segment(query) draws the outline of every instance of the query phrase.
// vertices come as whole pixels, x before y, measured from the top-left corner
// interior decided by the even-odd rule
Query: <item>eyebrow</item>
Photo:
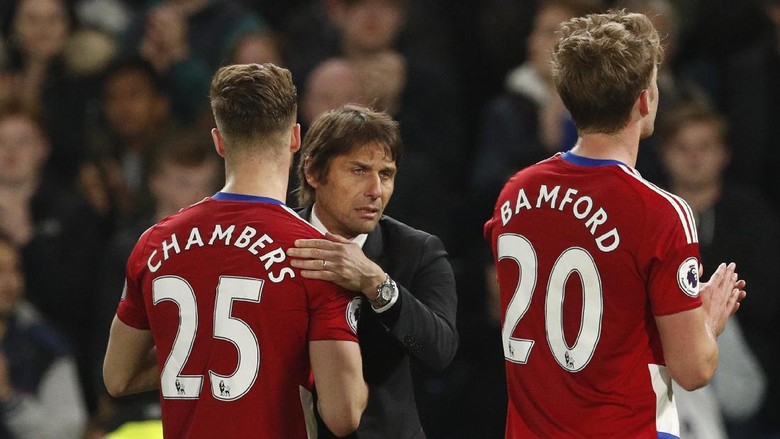
[[[347,163],[348,165],[365,167],[369,168],[372,167],[370,164],[356,159],[350,159]],[[384,170],[384,171],[388,170],[395,171],[397,170],[397,167],[394,162],[393,165],[389,166],[384,166],[379,170]]]

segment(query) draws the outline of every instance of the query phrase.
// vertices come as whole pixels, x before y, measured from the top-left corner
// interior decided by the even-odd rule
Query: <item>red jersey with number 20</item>
[[[698,246],[693,215],[688,205],[680,198],[662,190],[642,178],[634,169],[616,161],[588,159],[569,153],[557,155],[519,172],[507,182],[497,201],[493,216],[485,225],[485,238],[490,242],[496,262],[502,309],[502,333],[509,398],[506,438],[630,437],[635,438],[679,438],[679,421],[654,316],[667,315],[699,307]]]
[[[118,318],[131,327],[151,330],[157,349],[164,435],[171,438],[305,438],[313,420],[308,342],[312,340],[344,340],[356,342],[356,301],[344,290],[332,283],[305,279],[290,264],[284,252],[298,239],[323,237],[321,233],[275,199],[220,193],[163,220],[142,235],[129,258],[126,273],[126,289],[117,311]]]

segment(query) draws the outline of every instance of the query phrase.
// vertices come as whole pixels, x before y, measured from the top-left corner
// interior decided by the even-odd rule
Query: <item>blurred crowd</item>
[[[548,62],[557,24],[574,16],[615,7],[648,14],[665,40],[665,59],[659,71],[660,108],[654,136],[642,142],[637,167],[646,179],[683,197],[696,213],[705,277],[722,261],[735,261],[749,294],[721,343],[721,365],[712,384],[679,400],[684,437],[780,438],[780,340],[774,334],[774,319],[780,317],[780,294],[771,276],[780,263],[780,0],[461,0],[155,0],[1,0],[0,5],[0,427],[0,438],[104,437],[127,420],[160,417],[155,394],[117,400],[106,395],[100,372],[109,326],[122,291],[126,258],[139,235],[156,221],[219,190],[223,169],[211,145],[208,88],[212,74],[224,64],[272,62],[291,69],[299,92],[299,120],[304,130],[319,113],[346,103],[360,103],[389,113],[400,123],[405,149],[387,214],[440,237],[447,247],[458,281],[460,348],[455,361],[442,374],[416,369],[416,395],[425,431],[430,438],[503,438],[506,398],[495,277],[482,227],[504,182],[519,169],[573,146],[577,134],[550,81]]]

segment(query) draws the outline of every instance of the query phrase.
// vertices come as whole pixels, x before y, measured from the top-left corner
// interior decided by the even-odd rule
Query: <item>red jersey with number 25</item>
[[[635,438],[679,438],[679,421],[654,316],[673,314],[699,307],[698,244],[693,215],[688,205],[680,198],[662,190],[642,178],[634,169],[616,161],[588,159],[568,153],[557,155],[519,172],[507,182],[497,201],[493,216],[485,225],[485,236],[491,245],[495,258],[502,305],[502,334],[509,398],[506,438],[630,437]]]
[[[321,233],[275,199],[220,193],[163,220],[142,234],[128,261],[126,273],[126,289],[117,311],[118,318],[131,327],[151,330],[157,349],[164,435],[173,438],[306,438],[313,421],[308,344],[309,340],[344,340],[356,342],[356,301],[344,290],[332,283],[305,279],[290,264],[285,252],[297,239],[322,237]]]

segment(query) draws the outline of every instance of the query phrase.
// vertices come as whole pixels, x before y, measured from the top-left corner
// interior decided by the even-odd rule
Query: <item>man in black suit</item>
[[[458,341],[455,323],[457,302],[454,275],[441,239],[411,227],[382,214],[393,192],[396,164],[402,156],[402,144],[397,123],[386,114],[358,106],[348,105],[321,115],[310,127],[305,138],[298,170],[299,183],[297,194],[302,210],[300,215],[326,234],[324,239],[300,240],[288,252],[304,277],[329,280],[364,296],[358,321],[358,333],[363,360],[364,377],[369,386],[369,400],[358,429],[351,438],[425,438],[414,398],[411,365],[412,358],[432,371],[439,371],[449,365],[456,353]],[[320,422],[320,437],[333,437]]]

